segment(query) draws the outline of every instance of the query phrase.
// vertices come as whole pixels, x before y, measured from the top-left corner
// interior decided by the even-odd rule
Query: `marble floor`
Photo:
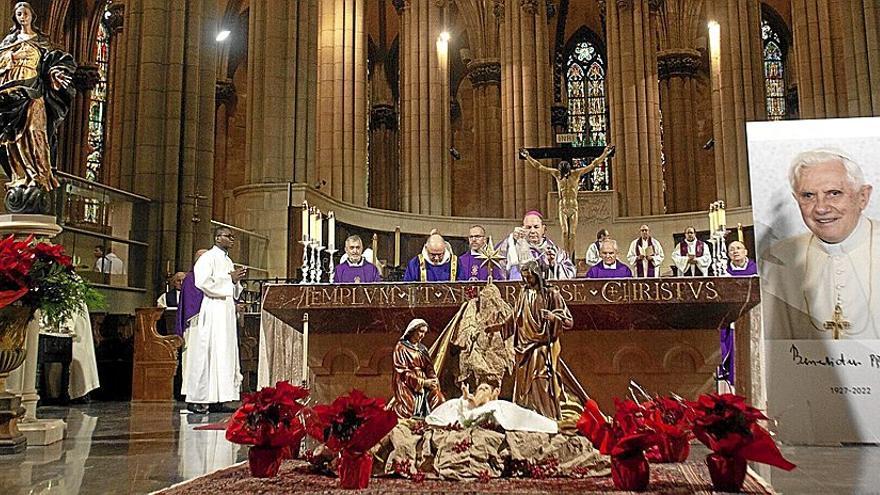
[[[0,495],[34,494],[130,494],[148,493],[246,459],[247,449],[226,441],[222,430],[194,430],[198,425],[222,420],[227,415],[213,414],[205,416],[180,414],[183,404],[135,404],[116,402],[94,402],[87,405],[39,408],[38,416],[42,418],[63,418],[67,423],[68,431],[64,441],[48,447],[32,447],[22,454],[0,457]],[[782,446],[783,454],[800,467],[791,473],[757,465],[758,473],[769,481],[780,494],[880,494],[880,446],[815,447]],[[700,455],[705,452],[698,448],[693,454]]]

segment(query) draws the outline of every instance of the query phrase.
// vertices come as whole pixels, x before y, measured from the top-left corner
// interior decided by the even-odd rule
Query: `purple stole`
[[[619,261],[616,264],[616,268],[612,269],[604,267],[604,261],[599,263],[590,268],[590,269],[587,273],[586,278],[594,279],[595,278],[603,278],[607,279],[616,278],[632,278],[632,271],[624,264]]]
[[[701,240],[697,239],[695,245],[695,257],[700,258],[704,253],[704,244]],[[696,276],[700,275],[700,274],[696,265],[691,265],[686,269],[682,275]],[[680,242],[680,254],[684,257],[688,256],[688,251],[686,239]]]
[[[718,368],[718,379],[724,379],[733,385],[735,382],[735,332],[732,325],[727,325],[720,328],[720,340],[721,362]],[[747,264],[745,269],[739,270],[733,270],[731,262],[728,262],[727,271],[729,275],[736,277],[757,275],[757,266],[754,260],[747,258]]]
[[[201,305],[204,295],[202,291],[195,286],[194,279],[194,272],[190,271],[186,275],[183,281],[179,294],[176,322],[176,334],[182,336],[186,328],[187,321],[199,313]]]
[[[648,277],[655,277],[655,268],[653,264],[653,259],[646,257],[645,262],[647,266],[647,275],[645,275],[644,270],[643,263],[639,261],[635,261],[637,277],[641,278]],[[643,248],[641,244],[642,239],[638,238],[636,242],[636,254],[641,256]],[[651,245],[653,250],[653,238],[649,236],[647,240],[644,249],[648,249],[646,248]],[[657,254],[655,250],[653,254]]]

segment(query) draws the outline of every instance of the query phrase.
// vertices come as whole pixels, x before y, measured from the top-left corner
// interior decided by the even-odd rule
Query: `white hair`
[[[613,247],[615,251],[619,251],[619,247],[617,241],[614,239],[606,239],[606,240],[600,242],[600,248],[606,244],[611,244]]]
[[[839,162],[845,167],[847,180],[854,188],[859,188],[866,183],[861,167],[846,154],[842,151],[834,148],[818,148],[799,153],[793,160],[789,169],[789,179],[791,190],[797,194],[796,184],[804,170],[808,169],[816,165],[829,162]]]

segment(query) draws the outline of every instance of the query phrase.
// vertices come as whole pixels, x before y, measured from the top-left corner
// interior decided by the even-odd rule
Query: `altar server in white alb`
[[[239,401],[241,380],[235,304],[235,300],[242,292],[241,280],[246,274],[246,268],[236,268],[228,255],[228,251],[234,244],[235,238],[230,228],[220,227],[215,230],[215,245],[198,259],[194,267],[195,286],[204,293],[198,319],[198,325],[187,330],[194,333],[189,338],[188,362],[187,401],[191,412],[206,413],[209,405],[213,405],[212,410],[226,411],[221,403]]]
[[[688,226],[685,232],[685,239],[680,242],[671,253],[672,260],[677,269],[678,276],[684,276],[691,277],[708,275],[708,269],[712,261],[712,257],[709,249],[704,242],[696,238],[695,228],[692,226]]]
[[[765,328],[770,339],[880,339],[880,221],[865,216],[864,211],[870,201],[872,186],[866,182],[862,169],[842,151],[830,149],[816,149],[797,154],[789,170],[790,185],[808,232],[780,241],[762,253],[760,268],[762,282]]]

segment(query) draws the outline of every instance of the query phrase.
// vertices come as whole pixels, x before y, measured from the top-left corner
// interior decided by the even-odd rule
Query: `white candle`
[[[377,247],[378,243],[377,239],[377,235],[375,232],[372,236],[372,242],[373,260],[373,264],[378,267],[379,266],[378,261],[378,252]]]
[[[328,249],[332,252],[335,248],[335,215],[333,211],[328,212]]]
[[[302,241],[307,242],[309,238],[310,220],[309,211],[309,207],[307,201],[303,201],[302,207],[301,224],[302,237]]]
[[[302,341],[303,345],[302,356],[302,382],[305,386],[308,384],[309,372],[308,362],[309,338],[309,318],[308,313],[303,313],[303,332]]]
[[[316,231],[317,229],[316,238],[318,246],[323,246],[323,218],[320,209],[316,209],[317,226]]]
[[[400,266],[400,228],[398,225],[395,230],[395,234],[394,261],[394,266],[396,267]]]
[[[317,220],[316,207],[311,207],[309,210],[310,221],[309,234],[309,242],[315,242],[317,233]]]
[[[714,234],[715,230],[716,230],[715,221],[715,213],[714,204],[712,204],[711,206],[710,204],[709,217],[709,225],[710,235]]]
[[[726,222],[726,211],[723,205],[724,204],[722,204],[719,209],[719,224],[722,228],[727,225]]]

